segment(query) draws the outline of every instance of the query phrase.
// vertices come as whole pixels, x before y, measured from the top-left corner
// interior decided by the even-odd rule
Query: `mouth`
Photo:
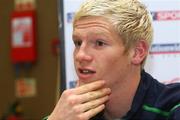
[[[95,76],[96,71],[91,69],[85,68],[79,68],[78,71],[78,77],[81,79],[88,79],[93,78],[94,74]]]
[[[79,69],[79,72],[82,74],[92,74],[97,73],[95,71],[88,69]]]

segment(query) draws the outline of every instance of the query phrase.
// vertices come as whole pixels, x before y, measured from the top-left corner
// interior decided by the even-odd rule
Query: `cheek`
[[[76,55],[76,51],[74,49],[73,56],[73,60],[75,68],[76,68],[77,64],[76,57],[75,59]]]
[[[121,58],[119,56],[111,54],[106,55],[108,54],[104,55],[100,58],[100,57],[99,55],[98,60],[97,64],[98,62],[97,67],[98,65],[101,73],[102,74],[105,76],[110,75],[108,74],[112,72],[110,71],[113,71],[115,67],[119,67],[117,68],[121,67]]]
[[[114,59],[111,64],[111,65],[114,70],[115,74],[117,74],[115,73],[119,74],[119,72],[123,72],[127,70],[129,68],[130,64],[131,64],[130,59],[128,56],[122,55],[119,57],[119,56],[115,58]]]
[[[102,66],[101,70],[104,72],[100,74],[104,74],[101,76],[104,76],[104,78],[109,80],[109,78],[111,82],[113,78],[114,79],[119,79],[123,78],[123,75],[127,74],[128,70],[128,69],[130,66],[130,60],[127,56],[121,55],[115,55],[113,56],[104,58],[105,60],[104,64],[100,64],[102,65],[101,68]]]

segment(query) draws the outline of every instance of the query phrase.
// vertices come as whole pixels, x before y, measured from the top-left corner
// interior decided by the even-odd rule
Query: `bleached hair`
[[[136,43],[141,40],[145,40],[148,45],[149,49],[152,42],[153,36],[152,18],[145,5],[138,0],[86,0],[81,6],[79,10],[75,13],[73,24],[74,26],[75,22],[84,17],[89,17],[94,16],[107,18],[107,20],[111,23],[122,39],[125,49],[124,54],[128,53],[131,48],[135,47]],[[143,69],[146,59],[146,58],[142,61],[141,68],[142,69]]]
[[[125,47],[125,51],[128,52],[130,48],[132,48],[135,44],[137,42],[140,40],[144,40],[148,43],[149,47],[152,41],[153,37],[153,35],[152,20],[150,15],[146,8],[146,6],[139,1],[137,0],[86,0],[81,6],[79,10],[75,13],[74,20],[73,24],[78,20],[84,17],[97,16],[103,17],[108,19],[112,24],[115,29],[122,38],[123,41],[122,41]]]

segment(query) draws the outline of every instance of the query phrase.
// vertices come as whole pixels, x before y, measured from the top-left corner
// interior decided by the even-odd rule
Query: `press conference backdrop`
[[[167,83],[172,82],[180,82],[180,1],[178,0],[142,0],[146,5],[148,9],[149,9],[153,19],[154,35],[154,40],[145,66],[145,70],[151,74],[161,82]],[[63,55],[62,62],[62,76],[63,84],[62,88],[65,89],[71,88],[75,86],[75,82],[77,78],[74,68],[73,57],[73,53],[74,46],[72,40],[72,24],[73,18],[75,11],[79,8],[80,4],[85,0],[60,0],[60,4],[62,9],[59,10],[59,16],[62,23],[63,23],[61,29],[63,32],[63,34],[61,34],[62,46],[61,44],[62,50],[61,54]]]

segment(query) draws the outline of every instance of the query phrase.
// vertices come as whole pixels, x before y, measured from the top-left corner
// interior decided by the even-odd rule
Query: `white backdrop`
[[[153,44],[150,51],[150,55],[148,57],[147,62],[144,69],[160,81],[163,82],[169,82],[180,81],[180,1],[178,0],[143,0],[143,1],[146,5],[152,14],[153,18],[154,35],[154,39]],[[74,12],[78,9],[80,5],[84,0],[65,0],[63,1],[64,5],[64,17],[63,15],[64,21],[64,34],[65,62],[66,88],[70,88],[75,86],[75,80],[77,80],[77,77],[74,68],[73,60],[73,56],[72,53],[74,48],[72,40],[72,22],[74,14]]]

